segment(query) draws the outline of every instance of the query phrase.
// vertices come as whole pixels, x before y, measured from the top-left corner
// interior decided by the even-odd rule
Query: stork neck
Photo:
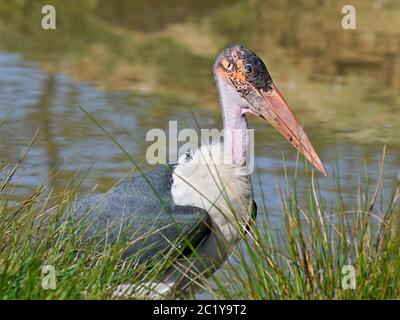
[[[219,88],[221,106],[223,118],[224,140],[224,152],[230,156],[235,164],[240,165],[246,165],[246,158],[249,141],[248,132],[248,125],[247,120],[244,114],[242,114],[242,109],[235,99],[230,97],[234,96],[233,93],[228,92]]]
[[[234,163],[239,165],[243,165],[246,163],[246,159],[248,143],[248,126],[247,121],[245,115],[232,115],[232,110],[227,110],[227,108],[223,108],[224,110],[224,119],[223,123],[224,129],[224,152],[232,157]]]

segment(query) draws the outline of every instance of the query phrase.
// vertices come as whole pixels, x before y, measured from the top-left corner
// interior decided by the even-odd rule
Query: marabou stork
[[[224,49],[217,58],[213,67],[213,72],[219,95],[223,118],[224,144],[204,145],[192,153],[181,156],[176,165],[163,165],[144,173],[137,173],[126,178],[104,195],[93,196],[79,202],[74,217],[86,216],[91,223],[86,236],[91,238],[100,230],[107,229],[101,239],[111,243],[121,238],[130,243],[122,255],[123,258],[135,257],[137,264],[147,263],[151,265],[173,249],[178,251],[168,268],[157,281],[120,285],[113,293],[117,295],[124,296],[142,294],[149,298],[165,298],[175,297],[177,292],[192,292],[198,288],[200,278],[205,279],[214,272],[224,263],[240,240],[244,237],[255,217],[256,207],[253,197],[249,171],[247,167],[247,156],[249,141],[246,114],[253,114],[266,120],[277,130],[322,173],[326,175],[325,169],[303,129],[273,82],[265,65],[257,55],[243,46],[233,45]],[[126,231],[122,238],[121,229]]]

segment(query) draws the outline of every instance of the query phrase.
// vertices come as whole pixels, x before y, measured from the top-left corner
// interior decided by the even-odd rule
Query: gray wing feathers
[[[153,189],[142,175],[138,174],[127,177],[106,194],[93,196],[78,202],[77,209],[74,213],[74,218],[90,223],[85,238],[110,243],[119,240],[130,244],[123,254],[123,258],[135,257],[142,263],[169,250],[174,246],[184,254],[190,252],[189,247],[196,247],[207,238],[210,232],[211,221],[207,212],[201,208],[186,206],[177,206],[173,204],[171,193],[171,181],[173,166],[164,165],[150,171],[146,172],[147,179],[152,183]]]

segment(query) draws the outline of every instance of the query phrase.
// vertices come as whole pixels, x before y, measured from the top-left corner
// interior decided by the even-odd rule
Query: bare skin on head
[[[225,49],[218,57],[214,65],[214,73],[218,84],[225,83],[225,85],[233,87],[242,101],[237,102],[242,109],[242,114],[251,113],[266,120],[279,132],[322,173],[326,176],[326,171],[311,143],[296,117],[275,85],[265,65],[257,55],[243,46],[232,46]]]

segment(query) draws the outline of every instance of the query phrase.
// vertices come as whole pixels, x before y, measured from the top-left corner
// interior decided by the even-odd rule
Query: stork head
[[[270,75],[263,61],[253,52],[242,46],[234,45],[224,49],[218,57],[214,65],[214,75],[221,95],[229,95],[230,102],[241,108],[241,114],[251,113],[266,120],[278,131],[321,172],[326,175],[324,167],[308,138],[294,114],[274,84]]]

